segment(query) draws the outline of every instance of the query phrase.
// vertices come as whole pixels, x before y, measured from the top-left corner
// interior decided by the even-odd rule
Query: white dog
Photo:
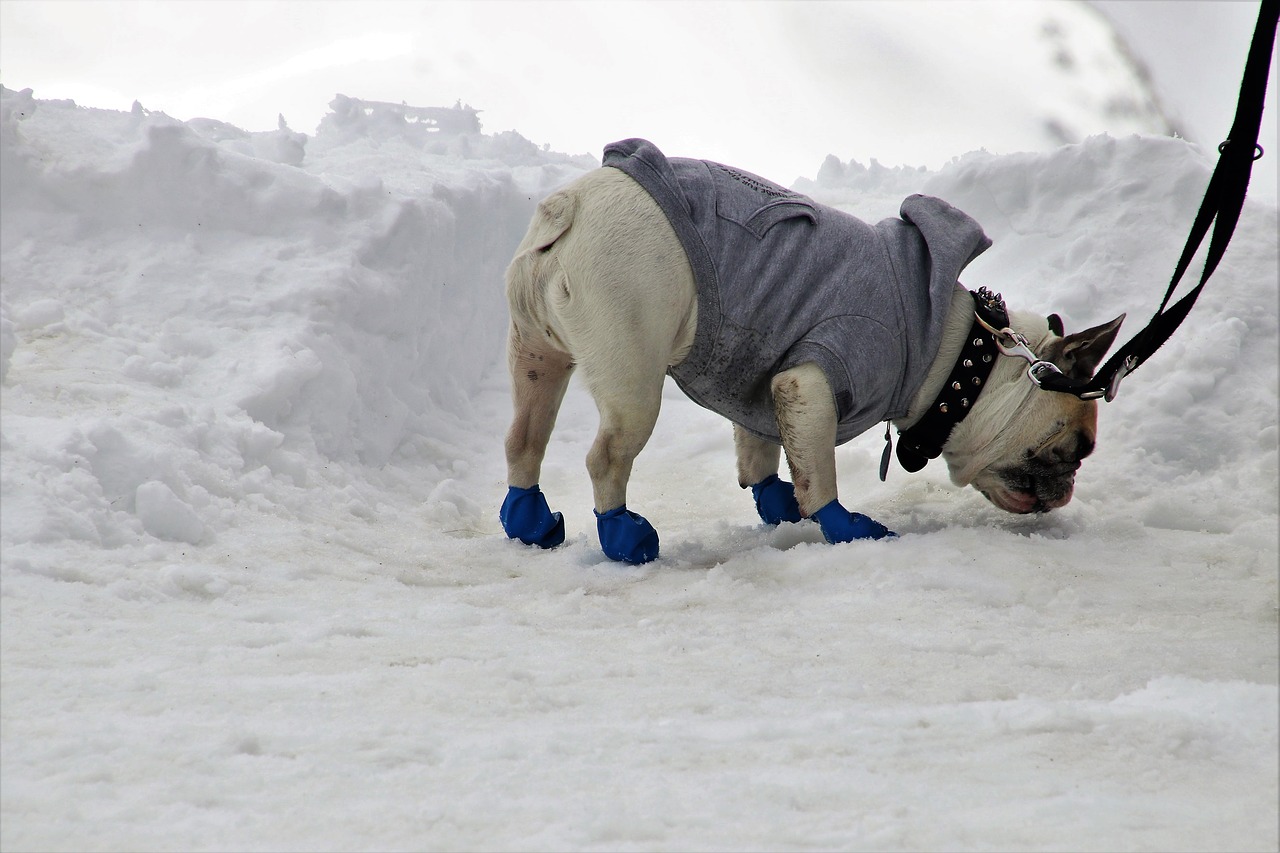
[[[914,195],[903,204],[903,217],[872,226],[750,174],[706,161],[667,158],[647,141],[629,139],[606,148],[605,165],[542,201],[507,273],[514,417],[506,439],[509,489],[500,516],[508,536],[547,548],[564,541],[564,525],[538,488],[542,461],[572,369],[579,366],[600,413],[599,433],[587,457],[602,548],[610,558],[641,564],[658,556],[658,536],[648,521],[625,506],[632,465],[656,425],[665,375],[670,374],[694,400],[734,420],[738,484],[752,489],[760,515],[769,524],[813,518],[831,543],[893,535],[881,524],[845,509],[838,500],[834,447],[882,420],[892,420],[901,432],[897,456],[910,471],[941,453],[956,484],[973,484],[997,506],[1012,512],[1046,511],[1069,502],[1079,461],[1094,448],[1097,403],[1043,390],[1028,380],[1024,362],[999,355],[1013,332],[1035,353],[1070,376],[1089,376],[1112,342],[1123,318],[1065,338],[1058,318],[1016,312],[1005,319],[999,298],[976,299],[956,281],[961,269],[990,243],[974,220],[942,201]],[[780,450],[785,450],[794,485],[778,478]]]

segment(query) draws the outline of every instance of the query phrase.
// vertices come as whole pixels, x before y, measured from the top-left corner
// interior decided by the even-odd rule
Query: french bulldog
[[[637,564],[658,558],[660,540],[650,522],[626,506],[628,477],[658,418],[664,377],[670,374],[690,398],[732,420],[739,487],[751,489],[761,519],[771,524],[815,519],[829,543],[894,536],[885,526],[839,503],[834,447],[884,420],[899,429],[898,459],[911,471],[940,454],[957,486],[972,485],[997,507],[1013,513],[1047,512],[1070,501],[1080,463],[1095,448],[1098,403],[1042,389],[1028,379],[1027,361],[1048,365],[1069,377],[1088,378],[1113,342],[1124,317],[1068,336],[1057,316],[1008,311],[987,291],[972,294],[957,281],[963,267],[991,244],[978,223],[940,199],[913,195],[903,202],[900,217],[871,225],[750,173],[708,161],[666,157],[652,143],[634,138],[606,147],[604,165],[542,200],[506,274],[511,319],[508,346],[514,414],[505,442],[509,489],[499,516],[508,537],[548,549],[564,541],[564,522],[539,489],[541,465],[571,373],[579,368],[600,413],[599,430],[586,458],[602,550],[611,559]],[[779,478],[780,455],[785,451],[792,482]],[[1008,354],[1021,341],[1025,360]]]

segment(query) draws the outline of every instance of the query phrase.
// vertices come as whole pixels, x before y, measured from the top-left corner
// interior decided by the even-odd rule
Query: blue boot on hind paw
[[[518,539],[526,545],[536,545],[543,548],[553,548],[564,542],[565,530],[562,513],[550,511],[548,504],[538,485],[523,489],[511,486],[500,510],[500,520],[508,538]]]
[[[766,524],[775,525],[785,522],[796,523],[801,520],[800,510],[795,496],[793,484],[781,480],[776,473],[751,487],[758,513]]]
[[[659,552],[659,540],[657,532],[644,517],[628,510],[625,505],[603,513],[596,512],[598,532],[602,550],[611,559],[634,564],[642,564],[656,559]]]

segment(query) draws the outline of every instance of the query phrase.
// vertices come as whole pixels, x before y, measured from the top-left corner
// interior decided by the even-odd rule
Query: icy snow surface
[[[1228,255],[1189,322],[1101,414],[1100,442],[1068,507],[1043,517],[1012,517],[948,483],[941,465],[877,481],[881,436],[871,432],[837,451],[844,502],[903,533],[900,541],[827,546],[812,523],[765,530],[735,478],[729,425],[669,390],[655,437],[638,462],[629,499],[663,534],[663,559],[641,569],[609,563],[598,551],[583,460],[597,421],[588,396],[571,388],[541,484],[568,522],[568,545],[545,553],[505,540],[495,515],[505,487],[501,447],[508,411],[501,274],[538,198],[596,164],[542,150],[516,134],[435,135],[387,109],[354,110],[340,99],[313,138],[287,130],[251,134],[217,122],[88,109],[4,90],[2,121],[2,545],[2,845],[4,849],[1152,849],[1277,848],[1277,224],[1275,207],[1249,202]],[[798,189],[870,219],[891,215],[909,192],[939,194],[981,220],[996,244],[967,271],[966,284],[1002,290],[1013,306],[1060,312],[1074,329],[1129,311],[1132,333],[1155,308],[1203,192],[1213,153],[1169,137],[1094,137],[1044,154],[962,156],[935,172],[829,161]]]

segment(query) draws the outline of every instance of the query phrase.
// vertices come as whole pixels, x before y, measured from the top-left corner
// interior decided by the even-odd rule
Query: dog
[[[638,564],[658,558],[660,540],[651,523],[625,505],[631,468],[656,424],[665,376],[671,375],[689,397],[732,420],[739,487],[751,489],[760,516],[768,525],[814,519],[832,544],[895,535],[879,522],[845,509],[838,499],[834,447],[882,421],[899,429],[898,458],[909,471],[941,454],[956,485],[972,485],[997,507],[1013,513],[1047,512],[1070,501],[1079,464],[1095,447],[1098,403],[1040,388],[1028,379],[1027,364],[1007,352],[1015,338],[1038,364],[1049,363],[1071,378],[1089,378],[1114,340],[1123,318],[1067,336],[1058,317],[1011,311],[984,289],[973,295],[958,282],[959,272],[991,243],[977,223],[942,200],[916,195],[903,202],[900,217],[871,225],[747,172],[708,161],[667,157],[650,142],[633,138],[606,147],[603,165],[541,201],[506,273],[513,417],[505,442],[509,489],[499,514],[506,536],[547,549],[564,541],[563,516],[551,509],[538,484],[545,451],[572,371],[581,370],[600,415],[599,430],[586,458],[602,550],[611,559]],[[780,453],[786,454],[792,482],[779,478]]]

